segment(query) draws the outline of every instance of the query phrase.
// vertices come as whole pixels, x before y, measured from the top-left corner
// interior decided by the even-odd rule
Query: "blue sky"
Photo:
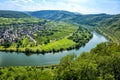
[[[65,10],[73,12],[79,12],[83,14],[95,14],[100,13],[115,14],[120,14],[120,0],[0,0],[0,10],[9,10],[24,11],[30,11],[45,10]]]

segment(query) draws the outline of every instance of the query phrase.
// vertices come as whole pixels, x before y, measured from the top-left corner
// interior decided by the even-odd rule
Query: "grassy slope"
[[[71,40],[70,40],[66,38],[56,41],[54,41],[45,45],[41,47],[41,49],[46,50],[50,50],[54,49],[59,50],[61,48],[65,49],[71,47],[71,46],[75,46],[76,43]]]
[[[64,38],[56,41],[53,41],[45,45],[40,45],[32,47],[26,47],[29,49],[33,51],[34,52],[36,52],[36,50],[48,52],[51,51],[55,50],[53,51],[58,51],[62,49],[62,50],[66,50],[68,48],[76,45],[76,43],[71,40],[67,39],[68,38]],[[19,48],[24,51],[26,48]]]

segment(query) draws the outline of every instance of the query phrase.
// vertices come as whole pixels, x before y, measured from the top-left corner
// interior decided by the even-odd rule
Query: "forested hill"
[[[74,13],[66,11],[60,10],[40,10],[42,11],[29,12],[31,16],[33,16],[39,18],[47,19],[51,20],[55,20],[59,21],[62,20],[67,19],[75,15]]]
[[[27,14],[22,12],[14,11],[4,10],[0,10],[0,17],[9,18],[18,18],[31,17]]]
[[[107,26],[106,27],[108,26],[112,28],[112,27],[116,27],[120,26],[120,14],[116,15],[114,15],[110,18],[106,19],[100,22],[102,23],[99,23],[103,26]]]
[[[107,37],[114,42],[118,42],[120,45],[120,14],[115,15],[103,14],[105,13],[99,14],[89,14],[85,15],[77,13],[65,11],[55,10],[44,10],[40,11],[37,11],[28,13],[31,14],[29,15],[39,18],[46,19],[56,21],[61,21],[70,23],[79,25],[82,26],[80,25],[84,26],[83,25],[85,26],[86,24],[88,29],[88,26],[92,26],[90,27],[94,26],[95,28],[98,27],[98,30]]]
[[[35,17],[45,19],[56,21],[62,21],[76,24],[80,24],[81,26],[81,24],[85,25],[96,26],[113,26],[114,28],[115,24],[117,27],[119,24],[120,14],[118,15],[110,15],[102,13],[103,14],[91,14],[85,15],[78,13],[71,12],[67,11],[59,10],[46,10],[36,11],[24,13],[25,12],[14,11],[4,10],[0,10],[0,17],[9,18],[19,18],[32,17],[30,16]]]
[[[94,14],[84,15],[77,13],[65,11],[59,10],[43,10],[41,11],[29,12],[30,15],[35,17],[40,18],[52,20],[57,21],[63,21],[73,23],[82,24],[94,26],[96,25],[103,20],[109,18],[113,17],[113,15],[103,14]]]
[[[77,13],[71,12],[60,10],[46,10],[36,11],[24,13],[25,12],[14,11],[4,10],[0,10],[0,17],[9,18],[19,18],[32,17],[30,16],[35,17],[45,19],[56,21],[62,21],[72,23],[78,24],[82,25],[81,24],[85,25],[96,26],[103,26],[101,27],[109,26],[113,27],[115,26],[119,26],[120,18],[120,14],[116,15],[110,15],[102,13],[103,14],[91,14],[85,15]]]

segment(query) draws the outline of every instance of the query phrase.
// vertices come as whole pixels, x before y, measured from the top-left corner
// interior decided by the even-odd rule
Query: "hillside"
[[[22,12],[14,11],[4,10],[0,10],[0,17],[9,18],[18,18],[31,17],[27,14]]]
[[[45,19],[57,21],[63,21],[71,23],[77,24],[81,25],[79,24],[88,25],[94,26],[98,25],[99,22],[105,19],[112,17],[112,15],[104,14],[94,14],[84,15],[80,14],[76,13],[78,14],[71,12],[66,11],[54,10],[43,10],[41,11],[29,12],[30,15],[35,17]]]
[[[90,27],[88,28],[95,26],[93,27],[97,27],[99,31],[111,40],[111,41],[116,42],[120,44],[120,14],[116,15],[100,14],[87,14],[89,15],[78,14],[71,12],[66,11],[52,10],[53,11],[49,10],[45,10],[41,11],[31,12],[30,14],[35,17],[45,19],[56,21],[61,21],[70,23],[79,25],[88,26],[86,27],[87,29],[89,25]]]
[[[29,30],[31,31],[33,29],[32,26],[36,28],[37,25],[37,28],[42,27],[42,29],[45,28],[45,25],[49,26],[51,28],[59,26],[64,26],[63,29],[66,29],[67,26],[74,26],[70,24],[76,24],[80,26],[85,25],[89,26],[93,26],[97,27],[97,30],[103,34],[111,40],[111,41],[119,43],[120,41],[120,29],[119,31],[120,23],[120,17],[119,13],[118,15],[98,14],[94,14],[84,15],[76,13],[66,11],[58,10],[41,10],[43,11],[27,12],[27,14],[21,12],[13,11],[0,11],[0,16],[1,14],[0,20],[0,24],[2,29],[1,34],[1,39],[3,38],[2,34],[5,33],[3,30],[7,31],[7,28],[13,28],[14,31],[18,29],[14,29],[14,28],[17,24],[17,28],[21,27],[21,28],[23,31],[28,29]],[[47,33],[46,33],[43,38],[39,38],[38,35],[39,34],[47,31],[38,31],[38,33],[35,29],[32,34],[30,33],[31,36],[27,35],[29,34],[24,34],[24,36],[26,35],[37,43],[42,45],[42,44],[50,42],[51,40],[55,40],[63,37],[64,37],[70,33],[68,32],[64,33],[62,37],[60,34],[59,38],[53,39],[54,35],[59,35],[58,32],[60,32],[63,30],[59,31],[58,29],[60,28],[58,28],[55,33],[53,31],[55,30],[52,30]],[[75,38],[76,35],[72,37],[67,38],[70,39],[73,41],[77,42],[79,41],[75,40],[76,36]],[[49,39],[46,34],[50,34],[48,35],[53,37]],[[85,41],[81,43],[84,43],[87,42],[88,36]],[[54,21],[61,21],[61,23],[58,22],[58,23]],[[76,30],[72,32],[71,33],[71,34],[75,32],[77,29],[76,27]],[[46,21],[48,20],[52,20],[54,22],[48,21]],[[25,51],[26,48],[25,48],[21,50],[24,51]],[[48,50],[46,51],[54,50],[54,47],[53,49]],[[27,43],[32,45],[34,43]],[[20,35],[21,35],[21,32],[18,31]],[[66,22],[69,24],[64,23],[62,22]],[[49,29],[50,28],[46,28],[45,30]],[[38,18],[32,18],[33,17],[37,17]],[[40,51],[44,50],[43,48],[42,50],[38,50]],[[46,20],[42,20],[44,19],[48,19]],[[31,16],[32,16],[31,19],[30,16]],[[5,25],[6,27],[6,28],[4,27]],[[87,36],[89,34],[88,32]],[[8,49],[11,50],[11,49],[12,48]],[[37,19],[40,18],[42,19]],[[78,32],[80,33],[79,30]],[[41,34],[40,37],[42,36]],[[7,38],[6,39],[8,42]],[[80,30],[82,30],[81,28]],[[84,44],[80,44],[82,45]],[[16,46],[15,44],[14,46]],[[60,50],[59,48],[58,50]],[[3,29],[4,28],[6,29]],[[69,28],[68,29],[69,31]],[[32,36],[34,37],[31,37]],[[17,44],[18,46],[18,43]]]
[[[99,23],[100,25],[99,24],[100,27],[98,29],[99,31],[111,40],[111,41],[116,42],[119,44],[120,44],[120,14],[116,15],[113,15],[113,17],[103,20]]]
[[[43,10],[41,11],[29,12],[31,16],[39,18],[47,19],[52,20],[59,21],[67,19],[72,16],[74,16],[74,13],[66,11],[58,10]]]

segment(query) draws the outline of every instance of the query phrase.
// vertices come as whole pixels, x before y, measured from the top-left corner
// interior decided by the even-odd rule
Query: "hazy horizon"
[[[77,12],[83,14],[99,14],[103,13],[110,14],[120,14],[120,0],[103,0],[105,1],[99,0],[59,0],[61,1],[55,0],[1,0],[0,3],[0,10],[5,10],[20,11],[33,11],[48,10],[61,10],[73,12]]]

